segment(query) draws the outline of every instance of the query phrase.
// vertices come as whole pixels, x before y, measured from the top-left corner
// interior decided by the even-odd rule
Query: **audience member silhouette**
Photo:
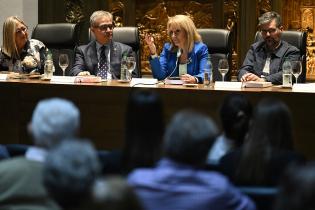
[[[248,131],[249,122],[251,118],[252,112],[252,106],[248,99],[244,95],[238,94],[229,94],[223,101],[219,111],[223,132],[216,140],[209,153],[207,162],[211,164],[218,164],[221,157],[230,151],[241,146]]]
[[[10,157],[9,153],[6,147],[2,145],[0,145],[0,160],[5,159]]]
[[[276,198],[275,206],[274,210],[311,210],[315,209],[315,163],[312,162],[305,165],[301,165],[290,168],[285,174],[281,180],[281,183],[279,188],[279,192]]]
[[[96,151],[89,141],[83,141],[79,139],[72,139],[64,141],[50,151],[46,158],[43,171],[43,181],[46,188],[53,199],[61,206],[63,210],[71,210],[88,209],[87,206],[89,201],[91,189],[96,178],[100,175],[101,169]]]
[[[289,108],[282,101],[275,99],[269,98],[260,101],[255,110],[253,116],[253,120],[250,127],[247,140],[244,144],[242,149],[230,153],[223,157],[220,162],[222,168],[222,172],[228,176],[236,185],[273,185],[277,184],[280,177],[287,166],[295,162],[303,161],[302,157],[293,151],[293,138],[292,133],[293,131],[291,115]]]
[[[164,147],[165,157],[159,161],[155,168],[137,169],[130,173],[128,177],[128,182],[134,188],[142,203],[145,209],[149,210],[172,209],[196,209],[200,210],[207,209],[212,209],[216,210],[221,209],[248,209],[246,210],[255,209],[255,206],[249,198],[243,195],[231,185],[227,179],[219,173],[201,170],[200,167],[204,165],[206,160],[209,149],[213,143],[217,135],[217,129],[212,120],[207,117],[197,113],[189,111],[182,111],[175,115],[172,120],[166,131],[164,141]]]
[[[55,202],[50,198],[41,181],[42,179],[42,174],[43,162],[46,156],[48,150],[56,145],[65,138],[69,138],[75,135],[78,130],[80,122],[80,113],[76,106],[71,102],[67,100],[58,98],[54,98],[50,99],[44,99],[38,103],[33,113],[31,121],[29,125],[29,130],[33,136],[33,140],[35,145],[29,148],[24,156],[4,160],[0,162],[0,209],[21,209],[25,210],[44,209],[59,209]]]
[[[97,210],[101,209],[112,210],[141,210],[143,209],[136,195],[131,188],[123,178],[116,176],[117,177],[111,176],[113,177],[98,178],[100,179],[96,180],[92,189],[92,203],[89,210]]]
[[[160,159],[161,153],[162,140],[164,131],[163,105],[159,95],[153,91],[147,90],[133,90],[129,97],[126,112],[125,137],[125,142],[122,159],[123,171],[127,173],[136,168],[143,167],[152,167]]]

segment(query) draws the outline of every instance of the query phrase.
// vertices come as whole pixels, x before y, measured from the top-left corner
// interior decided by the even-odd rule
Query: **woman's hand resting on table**
[[[185,75],[181,75],[180,78],[184,83],[190,83],[191,84],[198,83],[195,77],[191,75],[187,74],[183,74]]]

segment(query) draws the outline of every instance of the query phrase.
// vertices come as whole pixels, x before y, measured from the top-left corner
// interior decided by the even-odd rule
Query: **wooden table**
[[[0,82],[0,104],[1,116],[0,120],[1,132],[1,143],[15,143],[32,144],[31,139],[27,133],[27,123],[30,121],[33,110],[38,101],[44,98],[56,97],[60,97],[68,99],[74,102],[79,108],[81,112],[81,128],[80,132],[81,136],[92,140],[99,149],[112,149],[121,148],[123,143],[124,129],[124,120],[127,98],[132,88],[129,84],[119,83],[116,81],[93,84],[52,84],[48,82],[24,79],[26,80],[13,80]],[[273,97],[281,99],[289,106],[292,111],[294,124],[295,144],[296,149],[310,158],[315,158],[315,124],[313,120],[315,116],[315,93],[302,93],[292,92],[291,89],[284,89],[277,87],[259,88],[248,88],[236,91],[246,95],[254,105],[263,97]],[[219,125],[218,109],[224,97],[232,91],[228,90],[216,90],[212,87],[205,88],[201,85],[194,87],[173,86],[161,84],[154,88],[161,96],[163,100],[166,120],[168,121],[174,113],[182,109],[194,109],[204,113],[212,117]]]

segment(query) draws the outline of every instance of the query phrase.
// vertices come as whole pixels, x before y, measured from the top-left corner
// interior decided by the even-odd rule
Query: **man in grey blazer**
[[[75,63],[70,71],[70,75],[73,76],[80,75],[78,76],[89,75],[99,75],[100,67],[99,69],[100,63],[102,50],[102,46],[105,46],[105,49],[107,74],[106,79],[120,79],[120,74],[121,60],[123,55],[125,54],[128,56],[135,56],[135,54],[130,46],[117,42],[112,41],[113,33],[113,18],[112,14],[106,11],[99,10],[93,13],[90,18],[90,30],[94,35],[96,39],[85,45],[78,47],[75,53]],[[136,71],[133,71],[134,77],[136,77]]]

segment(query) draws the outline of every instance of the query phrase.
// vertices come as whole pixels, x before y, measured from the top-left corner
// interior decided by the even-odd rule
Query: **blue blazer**
[[[177,52],[172,52],[171,49],[172,45],[170,43],[166,43],[163,48],[161,55],[160,53],[160,58],[157,57],[153,59],[150,59],[150,63],[152,71],[153,77],[159,79],[157,80],[162,80],[170,76],[179,76],[179,69],[178,64],[176,67],[177,56]],[[207,46],[201,42],[195,42],[194,47],[192,51],[188,53],[188,58],[190,62],[187,65],[187,73],[194,76],[198,78],[199,83],[203,83],[204,74],[204,70],[207,66],[207,62],[208,50]],[[212,68],[209,65],[208,68]],[[212,72],[212,69],[209,71]]]

